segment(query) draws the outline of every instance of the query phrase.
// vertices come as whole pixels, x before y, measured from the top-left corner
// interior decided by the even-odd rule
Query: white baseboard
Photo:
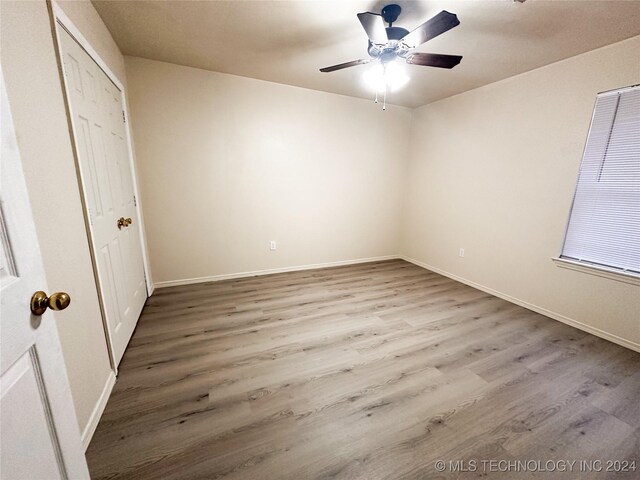
[[[109,375],[99,398],[83,431],[81,436],[84,449],[86,451],[106,406],[116,380],[116,374],[112,371]]]
[[[471,281],[406,256],[400,256],[399,258],[431,271],[442,275],[515,304],[571,326],[617,344],[635,351],[640,352],[640,344],[588,325],[576,320],[538,306],[495,290],[480,284]]]
[[[161,288],[184,285],[241,278],[297,271],[349,265],[387,260],[400,259],[400,255],[389,255],[375,257],[322,263],[278,268],[219,275],[210,276],[159,282],[154,283],[154,287]]]

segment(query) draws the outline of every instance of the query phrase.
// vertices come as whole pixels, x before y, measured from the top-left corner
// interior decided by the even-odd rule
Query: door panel
[[[137,211],[134,200],[132,173],[123,114],[122,93],[92,59],[63,27],[58,24],[58,33],[65,78],[66,90],[77,147],[80,172],[90,224],[91,236],[111,347],[117,365],[133,332],[147,296]],[[117,223],[119,218],[131,218],[132,224],[119,229]]]
[[[47,291],[40,251],[32,216],[3,79],[0,71],[0,124],[2,136],[0,158],[2,175],[0,181],[0,362],[0,467],[3,479],[24,479],[89,478],[76,417],[53,314],[49,311],[40,316],[32,315],[29,305],[32,294],[38,290]]]
[[[80,116],[78,118],[78,141],[81,154],[86,160],[88,175],[88,180],[91,184],[91,188],[86,190],[89,197],[89,202],[93,207],[92,214],[101,219],[103,215],[103,210],[101,194],[101,189],[98,180],[98,169],[96,166],[96,162],[93,145],[91,138],[89,120]]]
[[[30,349],[19,358],[7,371],[2,374],[1,399],[3,405],[0,426],[2,432],[11,432],[11,438],[2,438],[2,462],[0,470],[6,479],[34,478],[64,478],[64,465],[55,431],[50,425],[52,421],[51,415],[47,407],[49,401],[43,387],[35,349]],[[26,453],[34,450],[38,452],[38,462],[33,462],[31,455]]]

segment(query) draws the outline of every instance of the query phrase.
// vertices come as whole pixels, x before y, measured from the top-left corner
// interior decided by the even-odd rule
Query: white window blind
[[[634,274],[640,274],[640,85],[616,91],[603,93],[598,95],[585,148],[561,257],[572,260],[616,269]]]

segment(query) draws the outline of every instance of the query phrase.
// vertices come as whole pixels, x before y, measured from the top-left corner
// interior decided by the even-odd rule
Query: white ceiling
[[[329,73],[319,73],[318,68],[366,57],[367,38],[356,16],[358,12],[370,11],[378,13],[389,1],[332,1],[306,0],[292,1],[116,1],[92,0],[95,6],[124,54],[357,97],[372,98],[361,78],[366,65]],[[404,89],[391,95],[390,102],[411,107],[418,106],[515,75],[556,61],[640,34],[640,1],[610,0],[529,0],[522,4],[510,0],[434,1],[398,1],[404,10],[395,25],[411,30],[443,9],[457,14],[461,25],[419,47],[417,51],[463,55],[462,63],[451,70],[407,65],[411,81]]]

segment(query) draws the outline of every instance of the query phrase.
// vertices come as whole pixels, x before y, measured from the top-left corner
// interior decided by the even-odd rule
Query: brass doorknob
[[[131,218],[127,218],[121,217],[117,220],[117,226],[120,231],[122,228],[123,227],[127,227],[132,223],[132,219]]]
[[[57,311],[66,309],[70,303],[70,296],[64,292],[57,292],[48,297],[44,291],[36,291],[31,298],[30,306],[31,310],[34,315],[40,316],[45,312],[47,308]]]

